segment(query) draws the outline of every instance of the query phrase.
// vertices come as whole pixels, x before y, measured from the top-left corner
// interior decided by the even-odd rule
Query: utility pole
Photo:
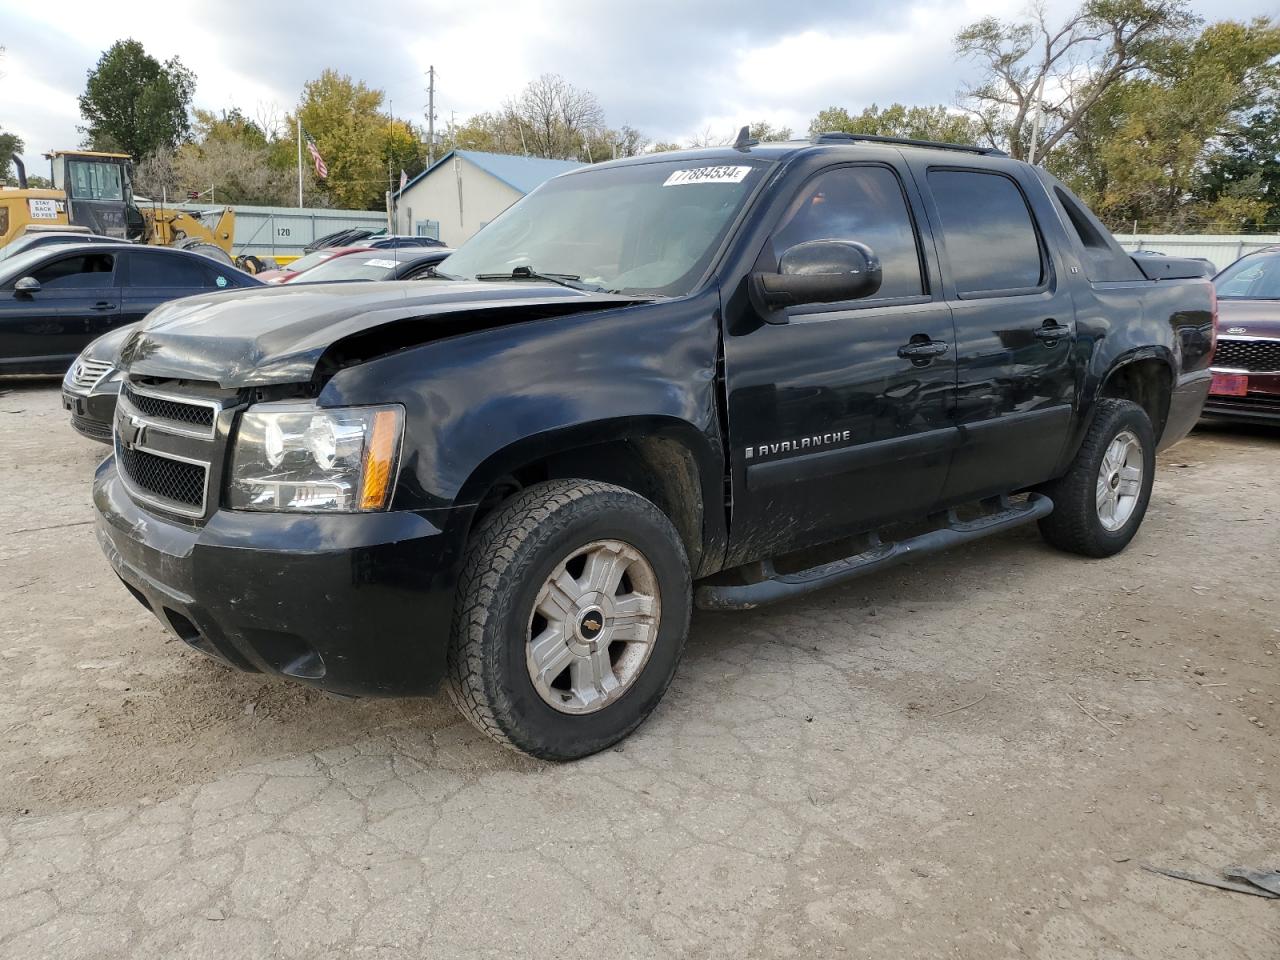
[[[431,64],[426,70],[426,165],[435,164],[435,64]]]
[[[297,118],[297,167],[298,189],[298,208],[303,207],[303,183],[302,160],[302,127],[299,110]]]
[[[396,226],[398,218],[396,213],[398,200],[394,192],[393,173],[393,158],[389,150],[387,158],[388,168],[387,210],[388,218],[388,233],[393,234],[397,233]],[[389,145],[393,141],[390,137],[394,137],[394,111],[393,102],[388,100],[389,124]]]

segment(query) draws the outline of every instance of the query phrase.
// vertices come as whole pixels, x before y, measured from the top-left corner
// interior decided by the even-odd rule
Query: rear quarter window
[[[1068,235],[1079,244],[1078,249],[1086,276],[1091,281],[1141,280],[1143,276],[1138,267],[1105,227],[1063,184],[1046,175],[1042,174],[1050,186],[1050,193]]]

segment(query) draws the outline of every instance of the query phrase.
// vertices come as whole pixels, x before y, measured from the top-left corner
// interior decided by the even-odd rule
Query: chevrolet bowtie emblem
[[[121,442],[126,448],[133,448],[143,443],[145,439],[145,423],[138,418],[131,416],[126,421],[122,421],[118,429]]]

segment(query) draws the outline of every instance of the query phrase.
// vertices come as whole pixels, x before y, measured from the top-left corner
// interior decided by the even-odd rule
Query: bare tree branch
[[[989,16],[965,28],[956,37],[957,54],[980,65],[982,80],[961,89],[960,103],[982,117],[993,111],[998,118],[993,138],[1017,159],[1028,156],[1032,128],[1038,111],[1042,134],[1038,152],[1041,157],[1072,134],[1088,112],[1116,83],[1147,66],[1154,45],[1181,35],[1198,20],[1187,9],[1185,0],[1086,0],[1083,6],[1055,27],[1049,23],[1044,2],[1038,2],[1022,20],[1003,22]],[[1053,103],[1040,103],[1042,90]]]

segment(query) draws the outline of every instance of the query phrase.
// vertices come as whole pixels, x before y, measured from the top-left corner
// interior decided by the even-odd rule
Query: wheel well
[[[1132,362],[1116,368],[1108,376],[1099,392],[1098,397],[1130,400],[1141,406],[1150,419],[1157,442],[1162,435],[1168,412],[1172,388],[1172,375],[1166,363],[1156,359],[1146,359]]]
[[[607,482],[632,490],[654,503],[673,523],[685,547],[691,570],[698,571],[703,551],[703,500],[697,463],[691,451],[682,443],[666,437],[641,437],[610,441],[569,449],[529,463],[499,478],[484,494],[472,522],[472,527],[501,503],[528,486],[547,480],[571,478]]]

